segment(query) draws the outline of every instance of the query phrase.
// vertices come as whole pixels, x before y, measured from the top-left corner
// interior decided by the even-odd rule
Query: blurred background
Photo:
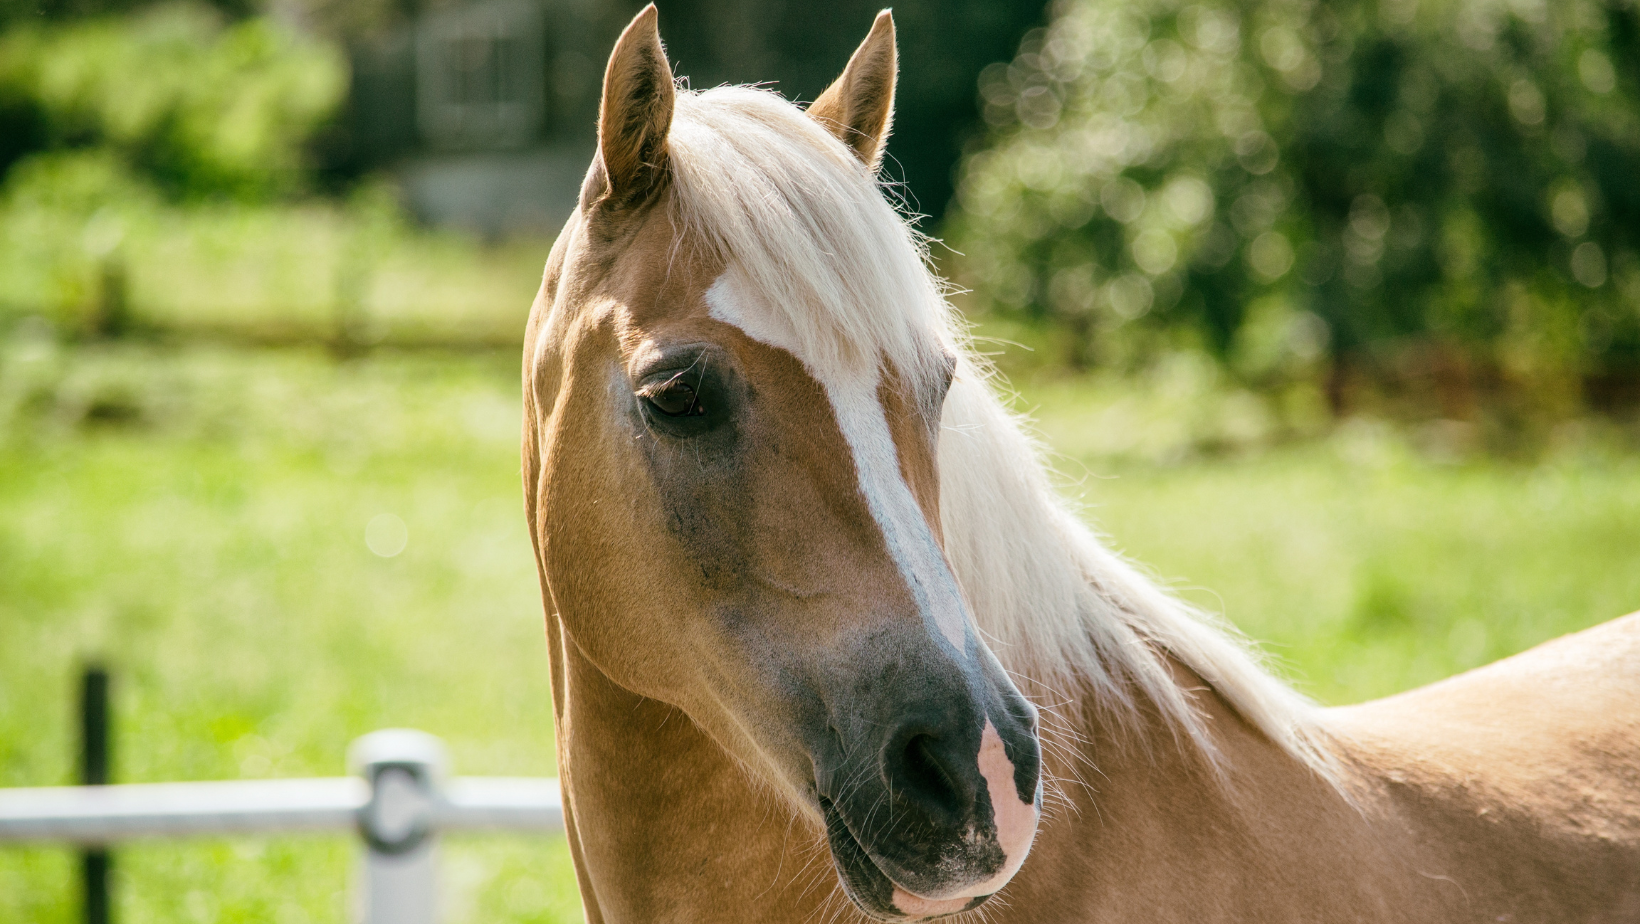
[[[1262,641],[1283,673],[1322,703],[1345,703],[1409,688],[1640,607],[1640,3],[1627,0],[912,0],[896,7],[903,72],[887,168],[890,191],[933,237],[933,256],[1022,411],[1033,415],[1072,496],[1118,548]],[[555,769],[540,605],[518,486],[518,343],[543,262],[590,158],[603,60],[637,0],[220,0],[216,4],[89,0],[0,0],[0,787],[73,783],[75,686],[81,665],[101,661],[114,672],[116,782],[340,775],[347,742],[380,726],[415,726],[444,737],[462,774],[547,775]],[[342,837],[143,844],[117,855],[120,922],[342,922],[352,844]],[[695,87],[761,81],[794,99],[814,99],[867,31],[876,3],[666,0],[660,23],[676,68]],[[448,846],[448,921],[568,922],[581,917],[563,844],[489,836]],[[77,860],[65,849],[0,849],[0,921],[75,921]]]

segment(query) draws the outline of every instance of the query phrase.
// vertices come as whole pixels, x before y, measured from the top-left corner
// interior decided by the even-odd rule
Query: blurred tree
[[[990,63],[1007,60],[1026,31],[1045,22],[1045,0],[913,0],[892,5],[896,21],[900,66],[894,129],[888,146],[887,177],[903,181],[910,207],[936,217],[943,215],[952,195],[954,169],[966,142],[983,129],[973,89],[979,74]],[[869,28],[885,0],[835,0],[825,4],[771,3],[764,0],[661,0],[661,29],[677,71],[699,89],[727,82],[764,82],[791,98],[811,102],[835,79]],[[633,14],[644,4],[628,0]]]
[[[890,143],[887,176],[900,182],[912,209],[941,216],[952,196],[953,170],[967,141],[983,128],[972,88],[982,67],[1009,58],[1022,34],[1044,21],[1044,0],[914,0],[897,6],[902,66],[895,134]],[[762,0],[662,0],[662,30],[678,70],[700,88],[727,82],[766,82],[793,99],[813,100],[840,71],[882,5],[881,0],[844,0],[824,5],[773,3]],[[23,153],[62,143],[86,121],[75,115],[66,134],[60,106],[42,100],[27,69],[94,40],[124,48],[123,56],[108,61],[105,76],[134,64],[142,54],[169,55],[153,21],[179,18],[154,0],[0,0],[0,29],[35,36],[5,39],[7,57],[30,53],[28,60],[0,61],[0,174]],[[348,44],[358,53],[384,37],[403,37],[424,13],[474,4],[479,0],[195,0],[194,11],[212,9],[232,24],[223,38],[194,15],[195,44],[220,48],[241,31],[262,33],[286,53],[319,54],[316,39],[298,40],[254,15],[263,11],[298,25],[307,35]],[[525,0],[542,6],[547,25],[549,134],[593,136],[603,56],[643,0],[593,4],[563,0]],[[415,152],[415,125],[391,132],[396,145],[384,148],[367,137],[388,108],[410,114],[399,120],[414,123],[415,65],[405,50],[405,60],[386,88],[371,86],[369,111],[354,111],[326,129],[309,151],[324,169],[323,184],[342,187],[365,173]],[[257,94],[241,83],[203,89],[196,95],[226,98],[226,90]],[[318,99],[309,88],[290,84],[298,109]],[[174,170],[159,168],[160,148],[147,144],[153,167],[175,186]],[[336,72],[329,62],[313,68],[315,86]],[[42,44],[66,29],[81,37]],[[103,25],[67,26],[90,16]],[[148,77],[139,74],[135,84],[149,87]],[[267,70],[271,57],[252,69]],[[202,53],[189,66],[204,64]]]
[[[911,208],[940,217],[952,198],[954,168],[966,142],[983,130],[973,89],[980,71],[990,63],[1007,60],[1026,31],[1045,22],[1044,0],[911,0],[895,5],[901,64],[894,131],[889,144],[885,176],[901,185]],[[660,28],[676,73],[702,89],[726,83],[763,83],[794,100],[813,101],[840,72],[884,4],[881,0],[837,0],[824,4],[783,3],[766,0],[660,0]],[[353,119],[349,169],[357,173],[414,153],[419,143],[411,104],[395,119],[395,100],[411,100],[417,63],[409,42],[390,40],[427,14],[456,4],[449,0],[294,0],[321,33],[342,36],[355,43],[355,81],[355,104],[368,97]],[[618,35],[646,0],[593,4],[554,0],[527,0],[543,9],[548,110],[542,134],[555,140],[578,136],[590,154],[605,58]]]
[[[1338,409],[1353,379],[1425,376],[1449,381],[1456,403],[1487,384],[1521,384],[1577,397],[1578,387],[1635,379],[1640,369],[1640,6],[1630,0],[1245,0],[1238,4],[1168,0],[1059,0],[1051,26],[1028,35],[1012,63],[987,68],[979,85],[991,142],[964,163],[949,238],[965,255],[959,275],[981,306],[1054,321],[1075,332],[1074,362],[1135,367],[1172,348],[1202,348],[1251,381],[1322,375]]]
[[[129,13],[171,1],[167,0],[0,0],[0,29],[19,23],[60,21]],[[252,14],[258,5],[252,0],[209,0],[207,5],[229,16],[242,17]]]
[[[220,15],[202,6],[166,6],[125,18],[17,26],[0,36],[0,151],[0,177],[15,159],[39,149],[109,148],[173,197],[225,196],[252,200],[300,189],[305,181],[305,146],[310,136],[337,106],[345,89],[345,64],[332,48],[300,37],[267,19],[253,18],[225,24]]]

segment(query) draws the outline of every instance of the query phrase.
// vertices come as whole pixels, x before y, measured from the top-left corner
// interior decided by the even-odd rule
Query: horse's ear
[[[658,33],[656,7],[651,4],[638,13],[619,38],[608,63],[603,86],[599,126],[599,149],[610,199],[627,202],[642,198],[664,176],[668,154],[667,141],[673,116],[675,94],[671,70]]]
[[[853,54],[842,75],[808,108],[807,113],[852,148],[868,167],[875,170],[880,162],[892,121],[897,65],[895,30],[891,12],[886,9],[879,13],[869,34]]]

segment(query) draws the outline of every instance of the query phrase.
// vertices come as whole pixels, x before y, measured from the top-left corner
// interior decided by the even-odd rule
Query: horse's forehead
[[[816,390],[831,391],[843,379],[854,385],[862,396],[871,395],[895,421],[908,416],[914,397],[901,394],[902,379],[881,380],[877,362],[865,360],[856,367],[838,367],[833,349],[831,362],[814,354],[813,345],[798,330],[788,312],[776,309],[747,277],[673,218],[667,201],[657,202],[617,239],[606,242],[613,249],[604,255],[596,244],[581,257],[587,264],[604,266],[598,287],[605,303],[616,307],[620,361],[632,373],[673,343],[713,342],[741,361],[757,377],[759,390],[780,400],[810,397]],[[895,433],[899,443],[911,438],[909,433]]]
[[[658,203],[618,238],[592,246],[583,259],[591,266],[604,268],[599,286],[605,295],[621,306],[626,324],[639,330],[707,316],[704,294],[723,269],[723,260],[676,227],[664,202]]]
[[[786,351],[812,369],[815,358],[806,355],[796,329],[787,317],[768,308],[738,273],[729,268],[719,275],[703,294],[704,303],[713,319],[736,328],[755,341]]]
[[[737,300],[738,311],[727,315],[721,308],[726,281],[735,276],[727,261],[673,220],[665,203],[659,203],[609,246],[614,250],[605,257],[595,245],[582,257],[589,266],[604,267],[597,288],[603,302],[615,307],[623,362],[632,371],[673,342],[713,342],[763,372],[778,370],[777,380],[757,383],[762,387],[780,389],[781,382],[802,379],[802,391],[812,387],[806,357],[789,328],[779,327],[780,334],[773,333],[784,321],[755,298]],[[796,365],[776,360],[771,351],[783,351],[800,361]]]

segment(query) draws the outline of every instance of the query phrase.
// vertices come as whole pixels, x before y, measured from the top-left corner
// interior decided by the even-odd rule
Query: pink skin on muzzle
[[[954,913],[965,909],[973,898],[990,895],[1003,887],[1018,871],[1030,850],[1039,819],[1038,807],[1019,798],[1015,781],[1015,767],[1007,756],[1004,744],[993,724],[987,719],[978,756],[979,768],[987,784],[988,793],[993,809],[998,842],[1004,854],[1004,864],[997,874],[983,881],[965,886],[950,894],[929,897],[913,894],[896,885],[892,897],[894,907],[909,918],[918,919]]]

